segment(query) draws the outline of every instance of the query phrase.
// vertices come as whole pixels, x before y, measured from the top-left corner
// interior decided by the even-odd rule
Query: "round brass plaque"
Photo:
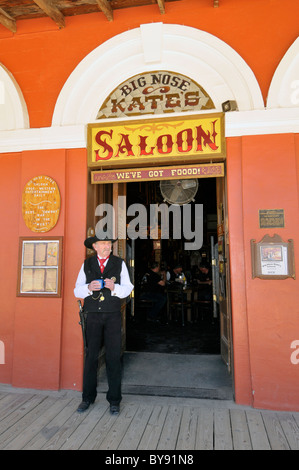
[[[56,182],[48,176],[37,176],[33,178],[25,185],[22,196],[22,214],[26,225],[31,231],[41,233],[50,231],[56,224],[58,220],[60,211],[60,193]]]

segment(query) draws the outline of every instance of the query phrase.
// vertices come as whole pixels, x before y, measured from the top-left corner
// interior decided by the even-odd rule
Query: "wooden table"
[[[180,285],[176,288],[171,288],[171,287],[167,289],[167,317],[170,321],[170,315],[171,295],[173,294],[177,294],[181,296],[181,300],[183,303],[184,299],[184,295],[186,295],[187,309],[187,321],[191,323],[192,317],[192,310],[191,303],[193,300],[194,296],[193,294],[197,295],[197,294],[192,287],[193,286],[188,286]],[[182,324],[184,327],[184,319],[182,314]]]

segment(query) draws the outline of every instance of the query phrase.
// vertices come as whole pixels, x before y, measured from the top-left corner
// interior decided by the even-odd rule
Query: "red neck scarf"
[[[99,258],[99,256],[97,256],[98,260],[100,264],[101,273],[103,273],[105,266],[104,268],[104,264],[109,257],[109,255],[107,258],[103,259]]]

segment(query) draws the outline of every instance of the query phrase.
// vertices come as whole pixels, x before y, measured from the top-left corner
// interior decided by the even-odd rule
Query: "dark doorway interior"
[[[195,198],[189,204],[203,204],[203,245],[201,249],[193,251],[184,249],[184,240],[172,239],[171,234],[168,240],[162,240],[158,250],[157,245],[149,237],[145,240],[136,238],[134,247],[135,307],[133,313],[129,302],[127,310],[126,351],[180,354],[220,354],[219,315],[215,315],[211,309],[204,308],[191,313],[183,326],[179,318],[168,318],[165,306],[158,322],[148,322],[148,310],[146,305],[141,305],[139,301],[142,279],[152,261],[158,260],[162,268],[166,270],[179,263],[183,265],[183,270],[189,282],[194,284],[196,270],[201,260],[211,264],[211,236],[217,244],[217,211],[216,182],[215,178],[198,179],[199,186]],[[151,204],[163,204],[163,197],[160,190],[160,181],[153,182],[133,183],[127,185],[127,206],[136,203],[142,204],[147,207]]]
[[[167,324],[155,323],[140,320],[138,312],[135,319],[127,315],[127,332],[126,351],[145,352],[167,353],[178,354],[220,354],[219,323],[218,319],[213,320],[209,319],[203,319],[196,323],[188,323],[183,327],[179,324],[171,323]]]

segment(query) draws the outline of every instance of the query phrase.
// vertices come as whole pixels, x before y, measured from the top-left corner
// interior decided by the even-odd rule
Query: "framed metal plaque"
[[[284,228],[285,226],[285,216],[284,209],[262,209],[260,210],[259,211],[259,228]]]

